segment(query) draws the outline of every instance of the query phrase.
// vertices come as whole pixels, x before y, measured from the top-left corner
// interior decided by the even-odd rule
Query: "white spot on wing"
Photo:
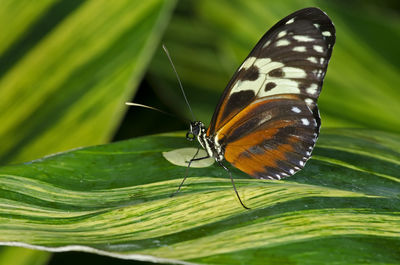
[[[318,45],[313,45],[313,49],[318,52],[322,53],[323,51],[323,47]]]
[[[320,26],[320,25],[316,23],[314,24],[313,24],[318,30]]]
[[[276,44],[277,47],[281,46],[285,46],[290,45],[290,42],[288,40],[284,39],[277,41]]]
[[[259,75],[259,77],[255,80],[246,80],[244,81],[238,80],[233,87],[231,91],[231,93],[233,93],[245,90],[250,90],[257,94],[260,89],[265,81],[265,76],[261,75]]]
[[[287,32],[286,31],[283,31],[279,32],[280,33],[276,36],[279,38],[281,38],[287,34]]]
[[[308,119],[304,118],[301,119],[303,125],[304,125],[308,126],[310,123]]]
[[[304,162],[303,161],[299,161],[299,165],[302,166],[304,166]]]
[[[305,52],[306,51],[306,47],[304,46],[297,46],[293,48],[293,51],[301,52]]]
[[[237,80],[233,86],[231,92],[232,93],[243,91],[252,91],[259,97],[269,96],[273,95],[282,94],[299,94],[301,93],[298,82],[290,79],[295,78],[306,78],[307,74],[305,70],[295,67],[284,67],[284,63],[272,61],[270,58],[264,58],[248,57],[239,69],[247,69],[254,65],[259,71],[259,77],[255,80]],[[272,71],[279,68],[281,68],[284,74],[284,78],[269,76],[268,74]],[[276,85],[273,89],[266,91],[264,89],[265,83],[273,81]],[[305,49],[303,46],[297,46]]]
[[[309,106],[313,105],[313,100],[310,98],[306,98],[305,101],[305,103]]]
[[[320,60],[320,64],[324,64],[325,60],[325,58],[321,57]]]
[[[307,93],[312,95],[316,94],[318,88],[317,84],[311,84],[310,87],[309,86],[306,90]]]
[[[246,59],[242,64],[239,70],[243,68],[247,69],[251,67],[253,65],[257,58],[255,57],[250,57]]]
[[[268,78],[269,81],[273,81],[277,86],[274,88],[266,92],[262,88],[260,91],[258,95],[258,97],[271,96],[271,95],[284,94],[300,94],[300,90],[298,87],[298,82],[289,79],[279,78]]]
[[[310,42],[315,40],[315,39],[305,35],[296,35],[292,37],[294,38],[294,39],[298,41],[305,42]]]
[[[271,42],[271,40],[268,40],[263,46],[262,48],[264,48],[268,46]]]
[[[322,32],[323,37],[324,36],[327,36],[328,37],[332,35],[330,31],[326,31]]]
[[[284,77],[287,78],[305,78],[307,75],[305,71],[303,69],[294,67],[283,67],[282,69],[284,73]]]
[[[296,113],[300,113],[302,111],[297,107],[292,107],[291,110]]]
[[[292,169],[289,170],[290,174],[294,174],[296,172]]]
[[[274,62],[269,58],[259,58],[261,59],[257,59],[254,64],[257,68],[259,68],[260,73],[267,74],[273,70],[284,66],[284,64],[279,62]]]
[[[313,63],[318,63],[317,59],[315,58],[317,57],[308,57],[307,60]]]
[[[265,81],[266,76],[260,74],[256,80],[243,80],[245,81],[237,80],[237,81],[232,88],[231,93],[239,92],[245,90],[250,90],[257,94],[260,89]],[[259,64],[265,62],[263,63],[267,64],[272,61],[268,58],[262,59],[258,59],[255,57],[249,57],[244,61],[242,65],[239,69],[247,69],[251,67],[253,65],[257,66],[260,69]]]
[[[294,18],[293,18],[289,20],[285,23],[287,25],[293,23],[294,22]]]

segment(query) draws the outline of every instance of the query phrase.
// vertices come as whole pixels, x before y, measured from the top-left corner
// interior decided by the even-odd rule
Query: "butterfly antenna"
[[[154,110],[167,115],[177,118],[180,118],[175,115],[159,109],[154,107],[149,106],[137,103],[129,102],[125,102],[125,105],[140,107],[149,109]]]
[[[168,50],[164,44],[162,46],[172,66],[172,67],[177,79],[182,93],[188,107],[192,116],[194,122],[196,120],[195,116],[192,110],[185,93],[180,79],[173,62],[168,51]]]

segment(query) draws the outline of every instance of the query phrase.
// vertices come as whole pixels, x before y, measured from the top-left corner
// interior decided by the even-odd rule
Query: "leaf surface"
[[[2,245],[19,245],[54,251],[80,250],[123,258],[162,262],[208,264],[259,264],[306,263],[311,260],[316,264],[327,263],[343,264],[356,263],[396,263],[399,259],[400,201],[400,138],[395,135],[378,131],[354,129],[326,129],[321,132],[313,157],[304,169],[292,177],[281,181],[263,181],[250,178],[231,167],[241,197],[252,210],[248,211],[242,208],[235,197],[229,178],[224,170],[215,165],[204,168],[194,168],[189,171],[189,178],[178,195],[169,197],[177,189],[185,171],[185,167],[173,165],[164,158],[161,153],[189,146],[181,133],[150,136],[104,145],[79,149],[23,164],[0,168],[0,239]],[[347,247],[337,248],[337,244]]]
[[[2,126],[0,128],[0,164],[28,161],[49,154],[81,146],[105,143],[111,138],[118,127],[126,109],[124,102],[131,99],[153,54],[174,6],[175,1],[150,0],[146,1],[130,0],[116,1],[52,1],[30,2],[23,6],[17,1],[6,0],[6,10],[0,10],[0,21],[9,20],[9,16],[14,16],[7,25],[14,30],[7,30],[0,32],[0,118]]]

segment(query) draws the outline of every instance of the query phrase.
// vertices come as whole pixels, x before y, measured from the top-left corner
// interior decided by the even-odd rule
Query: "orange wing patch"
[[[226,103],[222,104],[221,111],[216,120],[216,124],[215,126],[217,134],[220,135],[220,140],[222,135],[228,135],[232,128],[237,125],[246,122],[249,118],[257,113],[261,112],[260,108],[270,107],[272,102],[279,102],[283,100],[290,101],[297,101],[301,100],[297,95],[289,94],[283,94],[278,96],[270,97],[268,99],[264,98],[254,101],[245,108],[238,113],[235,113],[235,115],[231,114],[223,118],[221,113],[225,111],[225,107]],[[210,136],[212,130],[210,125],[207,131],[207,136]],[[260,118],[263,116],[259,116]]]
[[[249,135],[227,145],[225,151],[225,159],[237,168],[246,173],[254,177],[269,178],[277,178],[272,172],[268,172],[268,168],[280,168],[282,163],[287,164],[287,160],[286,153],[294,153],[293,143],[299,139],[291,138],[289,142],[280,144],[269,149],[268,142],[273,142],[274,136],[278,131],[278,129],[272,129],[267,131],[259,131]],[[290,170],[289,168],[285,174],[290,175]],[[292,169],[295,165],[291,165]]]
[[[224,156],[226,160],[239,169],[252,176],[258,178],[262,178],[279,179],[283,177],[292,175],[303,167],[309,158],[317,136],[317,123],[312,113],[305,103],[301,102],[295,95],[281,95],[268,100],[256,101],[240,112],[217,131],[215,136],[219,143],[224,143]]]

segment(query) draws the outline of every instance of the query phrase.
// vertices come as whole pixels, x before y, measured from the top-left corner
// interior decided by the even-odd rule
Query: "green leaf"
[[[0,22],[3,26],[0,32],[0,144],[0,164],[31,160],[53,152],[61,151],[84,145],[105,143],[114,133],[125,110],[123,103],[131,98],[153,53],[162,32],[171,14],[174,1],[120,1],[113,3],[106,1],[83,1],[79,0],[61,1],[48,0],[38,1],[5,0],[1,2]],[[0,253],[0,264],[46,264],[50,257],[49,253],[19,248],[3,248]]]
[[[254,1],[232,0],[205,0],[181,4],[180,9],[192,11],[176,14],[166,32],[165,39],[192,104],[196,115],[201,120],[208,123],[223,90],[233,73],[265,32],[279,20],[294,11],[309,6],[318,6],[330,16],[336,26],[337,38],[319,102],[319,106],[324,126],[335,127],[357,127],[372,128],[400,133],[400,120],[397,115],[400,111],[400,94],[397,88],[400,81],[399,55],[397,43],[391,40],[400,38],[400,26],[398,13],[381,8],[381,3],[374,5],[367,3],[361,4],[357,1],[310,1],[306,3],[295,0],[266,2],[262,0]],[[163,100],[183,116],[182,109],[186,109],[176,84],[176,79],[163,53],[157,53],[150,67],[151,77],[149,81]]]
[[[150,0],[94,1],[18,1],[6,0],[0,12],[0,22],[8,28],[0,33],[0,118],[2,126],[0,126],[0,164],[19,161],[27,161],[48,154],[86,145],[105,143],[112,137],[126,109],[124,102],[130,100],[134,93],[150,60],[172,11],[175,1]]]
[[[0,264],[5,265],[11,264],[14,265],[43,265],[47,264],[51,257],[50,253],[46,252],[23,248],[9,247],[2,247],[0,250]]]
[[[23,164],[0,167],[0,239],[2,245],[18,245],[53,251],[79,250],[128,259],[148,260],[156,262],[191,262],[197,264],[301,264],[316,264],[395,263],[399,262],[400,232],[400,137],[392,134],[369,130],[326,129],[322,132],[313,156],[304,169],[292,177],[281,181],[264,181],[250,178],[231,167],[241,199],[253,210],[244,210],[236,199],[227,173],[216,165],[204,168],[194,168],[190,170],[190,176],[179,194],[174,197],[169,197],[177,188],[185,172],[185,167],[173,165],[163,157],[161,153],[189,146],[182,133],[150,136],[110,144],[79,149]]]

